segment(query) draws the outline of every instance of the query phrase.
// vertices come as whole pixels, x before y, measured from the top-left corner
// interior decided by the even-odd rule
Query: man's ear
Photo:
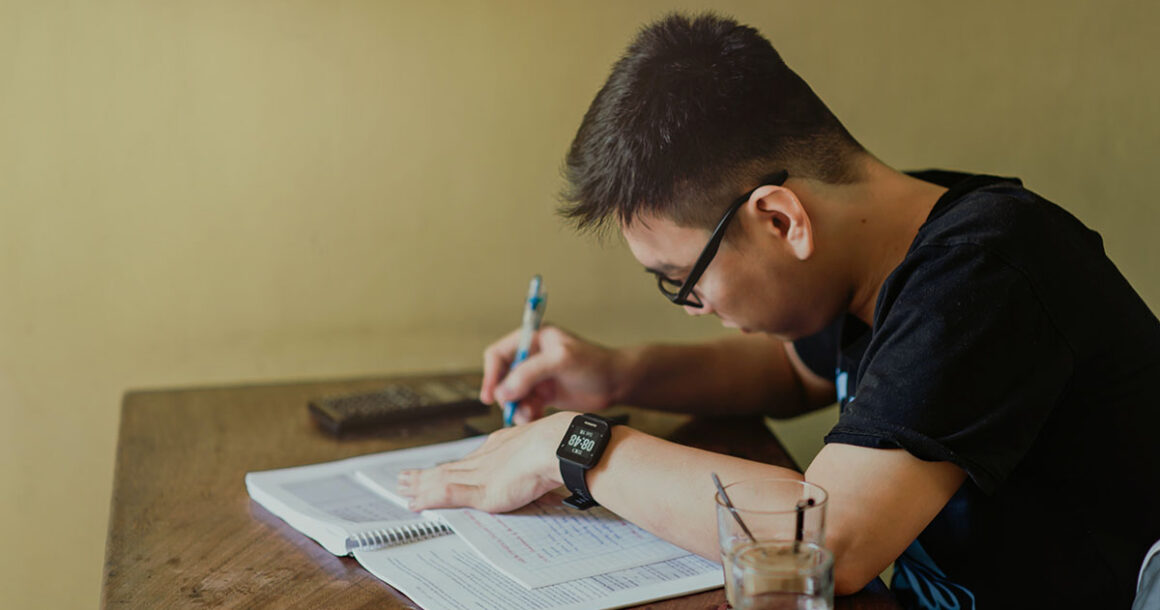
[[[809,215],[801,201],[792,190],[780,186],[766,185],[754,192],[749,204],[766,229],[785,241],[796,258],[806,260],[813,254],[814,248],[812,225]]]

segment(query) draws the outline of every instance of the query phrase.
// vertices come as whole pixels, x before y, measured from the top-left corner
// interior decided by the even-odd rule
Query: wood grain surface
[[[416,608],[411,601],[363,569],[354,559],[335,557],[248,498],[243,481],[246,472],[330,461],[363,454],[454,440],[466,436],[463,418],[446,418],[394,427],[388,432],[338,440],[317,429],[306,412],[307,401],[322,396],[374,390],[390,382],[417,383],[434,376],[402,377],[192,389],[129,392],[124,399],[119,434],[101,603],[105,608]],[[698,418],[618,407],[631,415],[631,426],[685,444],[791,467],[793,463],[759,418]],[[719,589],[647,605],[670,610],[717,608],[723,604],[723,592]],[[836,608],[898,608],[879,581],[877,588],[837,600]],[[478,381],[478,374],[464,373],[450,375]]]

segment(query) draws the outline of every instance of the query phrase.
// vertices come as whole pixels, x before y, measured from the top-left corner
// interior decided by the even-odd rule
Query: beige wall
[[[125,388],[308,378],[475,366],[485,342],[518,323],[520,296],[531,273],[544,273],[551,298],[549,318],[607,343],[700,337],[721,332],[711,320],[692,323],[666,304],[616,241],[603,247],[564,228],[551,213],[562,154],[610,64],[641,23],[685,2],[193,2],[0,0],[0,486],[0,607],[88,607],[98,600],[120,397]],[[719,8],[761,28],[870,149],[899,167],[941,166],[1018,175],[1102,232],[1109,252],[1154,309],[1160,302],[1154,166],[1160,140],[1157,4],[1144,2],[838,3],[750,1],[722,3]],[[817,425],[793,430],[804,439]]]

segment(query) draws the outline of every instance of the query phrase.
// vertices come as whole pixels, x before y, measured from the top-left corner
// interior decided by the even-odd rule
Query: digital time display
[[[595,447],[597,441],[580,434],[574,433],[569,436],[568,445],[574,449],[585,452],[591,452]]]
[[[591,467],[599,456],[608,440],[609,432],[606,426],[588,421],[582,421],[577,425],[573,425],[562,440],[557,451],[557,456],[583,465],[586,468]]]

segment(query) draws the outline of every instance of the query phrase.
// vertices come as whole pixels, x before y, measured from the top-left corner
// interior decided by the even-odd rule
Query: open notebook
[[[437,510],[412,513],[394,490],[399,471],[427,467],[464,456],[483,442],[482,436],[442,444],[352,458],[341,461],[246,474],[247,491],[255,501],[336,555],[351,554],[369,571],[427,609],[495,607],[518,609],[617,608],[722,586],[721,566],[673,546],[600,507],[580,512],[562,505],[560,495],[550,494],[517,511],[498,516],[470,509]]]

